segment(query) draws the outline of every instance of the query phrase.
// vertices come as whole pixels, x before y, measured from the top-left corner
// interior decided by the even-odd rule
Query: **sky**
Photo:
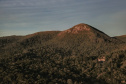
[[[4,36],[17,35],[26,35],[31,34],[36,32],[45,31],[62,31],[71,28],[71,27],[80,23],[85,23],[90,25],[102,31],[112,37],[115,36],[126,35],[126,0],[0,0],[0,37]]]

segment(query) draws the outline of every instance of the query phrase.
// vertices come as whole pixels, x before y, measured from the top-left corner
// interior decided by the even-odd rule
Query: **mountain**
[[[108,36],[108,35],[101,31],[87,24],[83,23],[76,25],[69,29],[62,31],[51,31],[39,32],[32,34],[31,34],[24,36],[16,36],[0,37],[0,82],[1,84],[12,83],[25,83],[32,84],[30,83],[45,84],[56,84],[54,83],[61,84],[78,84],[82,83],[91,84],[96,83],[100,84],[121,83],[121,81],[125,82],[126,76],[125,70],[126,70],[125,60],[126,58],[126,44],[124,40],[125,36],[113,37]],[[102,57],[104,57],[105,62],[101,63],[98,62],[98,59]],[[109,79],[114,78],[111,80]]]
[[[87,54],[88,56],[91,55],[105,54],[106,53],[121,49],[121,46],[123,49],[123,42],[115,38],[110,37],[104,33],[97,29],[89,25],[82,23],[77,25],[76,25],[69,29],[64,31],[53,31],[39,32],[32,34],[20,37],[15,36],[11,37],[5,37],[0,39],[2,39],[1,42],[3,47],[1,48],[10,49],[8,50],[10,53],[11,49],[13,53],[13,51],[12,47],[13,45],[13,48],[18,49],[16,50],[21,49],[23,51],[25,49],[32,48],[36,48],[38,49],[40,47],[53,46],[54,49],[58,49],[61,50],[61,48],[68,52],[72,52],[68,54],[70,55],[74,52],[77,54],[75,55],[80,55]],[[64,53],[64,51],[61,52]],[[6,42],[5,40],[6,38]],[[21,39],[18,39],[19,38]]]
[[[93,55],[92,52],[94,52],[101,53],[101,54],[105,52],[105,53],[109,52],[113,50],[120,49],[124,43],[124,42],[121,41],[116,38],[113,38],[107,35],[101,31],[89,25],[82,23],[77,25],[76,25],[69,29],[61,32],[57,35],[60,37],[55,38],[59,41],[61,41],[59,42],[65,45],[63,46],[68,45],[69,45],[69,47],[73,49],[76,48],[76,51],[78,47],[79,48],[79,52],[77,50],[76,54],[78,52],[80,55],[81,50],[83,53],[85,49],[85,52],[89,52],[90,50],[90,54]]]

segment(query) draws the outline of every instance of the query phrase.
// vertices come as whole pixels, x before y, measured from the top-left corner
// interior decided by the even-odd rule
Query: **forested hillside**
[[[83,24],[80,24],[76,25],[69,29],[64,31],[52,31],[40,32],[24,36],[18,36],[0,37],[0,84],[121,84],[125,83],[126,79],[126,43],[122,40],[118,38],[114,38],[109,36],[97,29],[89,25],[81,23]],[[99,61],[97,60],[103,57],[105,61]]]

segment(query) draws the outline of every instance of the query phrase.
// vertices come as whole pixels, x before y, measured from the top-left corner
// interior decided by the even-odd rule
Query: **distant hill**
[[[54,83],[63,84],[81,84],[79,83],[86,84],[92,84],[96,83],[101,84],[108,84],[113,83],[113,84],[124,82],[126,78],[126,72],[125,74],[126,67],[125,63],[126,57],[126,36],[111,37],[106,34],[103,32],[87,24],[83,23],[76,25],[69,29],[62,31],[54,31],[36,32],[38,33],[31,34],[24,36],[16,36],[0,37],[0,82],[1,84],[14,83],[24,83],[32,84],[30,83],[45,84],[56,84]],[[104,57],[105,63],[98,62],[98,58],[102,58],[100,57]],[[113,80],[110,79],[113,78]]]
[[[116,36],[115,38],[119,39],[125,42],[126,42],[126,35],[121,35],[123,36]]]

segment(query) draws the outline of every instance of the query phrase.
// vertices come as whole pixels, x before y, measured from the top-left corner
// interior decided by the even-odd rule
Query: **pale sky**
[[[60,31],[68,29],[77,24],[81,23],[85,23],[90,25],[104,32],[110,36],[113,36],[126,35],[126,0],[0,0],[0,38],[1,36],[20,35],[25,35],[30,34],[41,31],[49,31],[60,30]]]

